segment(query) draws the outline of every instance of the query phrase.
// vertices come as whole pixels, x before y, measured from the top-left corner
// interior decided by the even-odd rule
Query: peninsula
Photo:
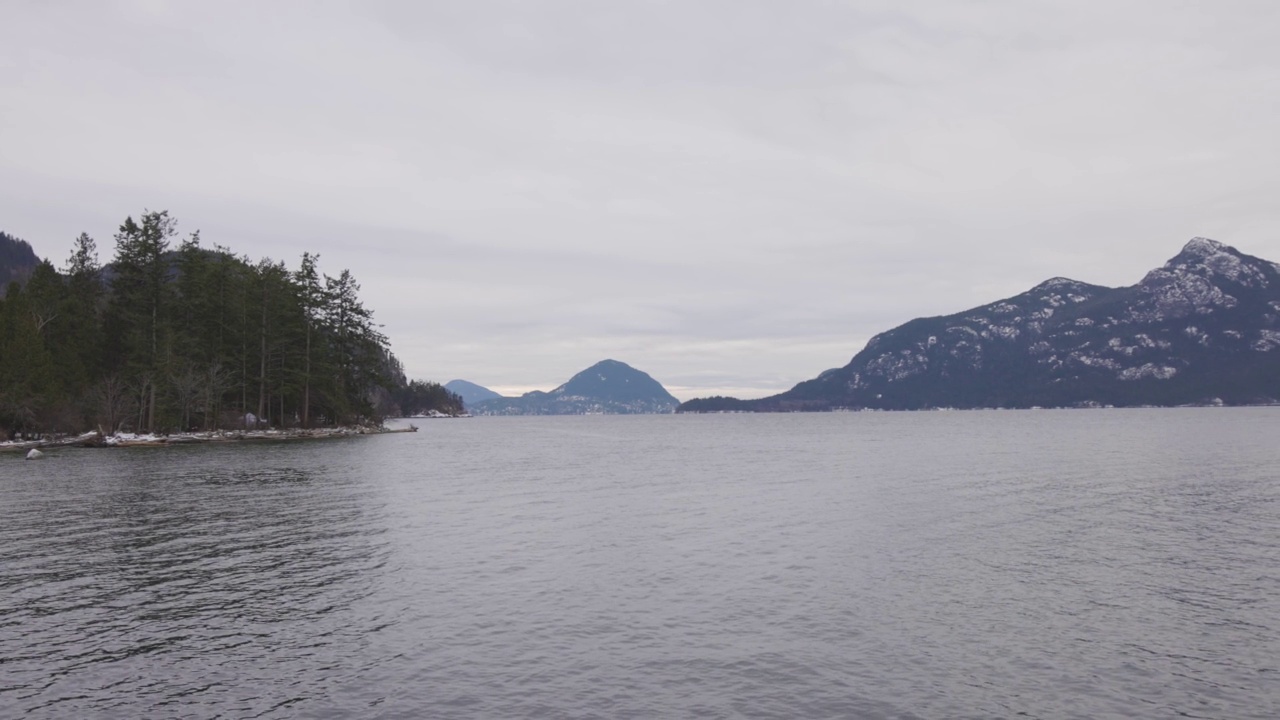
[[[163,210],[126,218],[114,235],[115,253],[108,263],[100,264],[95,240],[82,232],[62,269],[37,258],[28,243],[0,232],[0,278],[8,281],[0,305],[0,439],[27,441],[60,437],[73,441],[88,430],[107,438],[123,432],[165,443],[167,438],[313,437],[380,427],[383,417],[424,412],[462,413],[462,399],[433,382],[409,381],[359,294],[360,285],[348,269],[331,276],[320,271],[318,256],[304,252],[294,268],[267,257],[254,262],[221,245],[205,246],[198,231],[179,239],[176,219]]]

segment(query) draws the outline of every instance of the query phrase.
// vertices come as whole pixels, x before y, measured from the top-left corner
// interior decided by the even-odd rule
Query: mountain
[[[816,411],[838,409],[897,409],[1007,407],[1171,406],[1189,404],[1274,404],[1280,396],[1280,266],[1206,238],[1194,238],[1173,258],[1132,287],[1110,288],[1063,278],[1054,278],[1016,296],[945,317],[919,318],[876,336],[844,367],[828,371],[779,395],[752,401],[723,398],[696,399],[683,404],[679,411]]]
[[[0,231],[0,297],[11,282],[25,280],[40,262],[29,243],[6,233]]]
[[[444,388],[456,394],[461,397],[466,407],[470,408],[474,405],[487,400],[501,399],[503,396],[487,388],[465,380],[455,379],[445,384]]]
[[[615,360],[604,360],[574,375],[569,381],[549,392],[534,391],[517,398],[502,398],[485,401],[469,408],[473,415],[570,415],[593,414],[645,414],[673,412],[680,403],[663,386],[647,374]]]

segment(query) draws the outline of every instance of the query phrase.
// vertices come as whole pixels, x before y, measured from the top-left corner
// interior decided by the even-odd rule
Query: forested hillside
[[[23,279],[32,271],[39,261],[30,245],[25,241],[0,231],[0,288],[7,287],[9,282]]]
[[[204,247],[197,232],[179,240],[176,220],[165,211],[127,218],[115,234],[116,254],[106,266],[100,265],[96,243],[88,234],[79,235],[61,272],[46,260],[39,264],[24,283],[10,283],[0,304],[0,431],[73,432],[96,427],[151,432],[238,427],[256,424],[305,427],[363,422],[400,410],[398,403],[418,399],[431,383],[408,384],[383,335],[358,296],[360,285],[347,269],[332,277],[320,271],[316,254],[304,253],[296,269],[266,258],[255,262],[222,246]]]

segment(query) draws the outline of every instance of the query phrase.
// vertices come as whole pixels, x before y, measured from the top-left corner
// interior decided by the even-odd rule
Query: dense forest
[[[66,433],[86,430],[157,432],[261,426],[300,427],[377,422],[384,416],[429,411],[462,412],[462,400],[435,383],[407,382],[371,312],[359,299],[360,285],[347,269],[332,277],[319,271],[318,256],[304,252],[296,269],[266,258],[255,262],[222,246],[204,247],[197,231],[180,240],[176,220],[163,210],[125,219],[115,236],[115,256],[101,266],[95,240],[85,233],[77,237],[61,272],[45,259],[21,282],[10,282],[0,303],[0,431],[8,433]]]

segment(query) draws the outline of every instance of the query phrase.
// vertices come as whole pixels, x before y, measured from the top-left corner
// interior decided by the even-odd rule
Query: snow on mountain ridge
[[[1129,322],[1150,322],[1162,318],[1177,318],[1192,314],[1205,315],[1220,309],[1230,309],[1239,306],[1238,292],[1265,291],[1270,287],[1271,279],[1280,273],[1280,265],[1242,254],[1235,248],[1207,238],[1197,237],[1188,242],[1181,252],[1162,266],[1149,272],[1137,285],[1150,299],[1131,307],[1127,317]],[[1237,290],[1228,288],[1245,288],[1249,290]]]
[[[1208,238],[1200,236],[1196,236],[1186,243],[1180,254],[1197,255],[1210,255],[1228,250],[1234,251],[1234,249],[1218,241]]]
[[[751,401],[708,399],[691,401],[687,410],[703,412],[718,409],[780,411],[851,409],[922,409],[944,407],[1065,407],[1280,404],[1280,264],[1248,255],[1215,240],[1198,236],[1186,243],[1177,255],[1148,273],[1136,284],[1118,287],[1092,285],[1062,277],[1049,278],[1026,292],[951,314],[916,318],[875,335],[843,368],[826,371],[780,395]]]
[[[1149,402],[1140,398],[1180,397],[1195,402],[1195,387],[1209,387],[1210,377],[1221,376],[1206,363],[1224,362],[1255,379],[1273,371],[1247,357],[1280,349],[1280,265],[1244,254],[1218,241],[1200,237],[1191,239],[1177,255],[1149,273],[1136,285],[1116,288],[1091,285],[1063,277],[1050,278],[1026,292],[952,315],[916,319],[875,336],[847,367],[760,403],[763,407],[869,407],[970,406],[1014,402],[1070,404]],[[1232,385],[1232,370],[1210,394],[1251,401],[1272,396],[1263,389],[1245,391]]]
[[[1187,243],[1181,252],[1162,267],[1150,272],[1140,284],[1146,285],[1149,279],[1156,281],[1165,273],[1194,273],[1206,278],[1214,277],[1221,278],[1249,287],[1267,287],[1268,279],[1261,266],[1265,265],[1274,270],[1280,269],[1276,264],[1242,254],[1235,248],[1207,238],[1197,237]]]

